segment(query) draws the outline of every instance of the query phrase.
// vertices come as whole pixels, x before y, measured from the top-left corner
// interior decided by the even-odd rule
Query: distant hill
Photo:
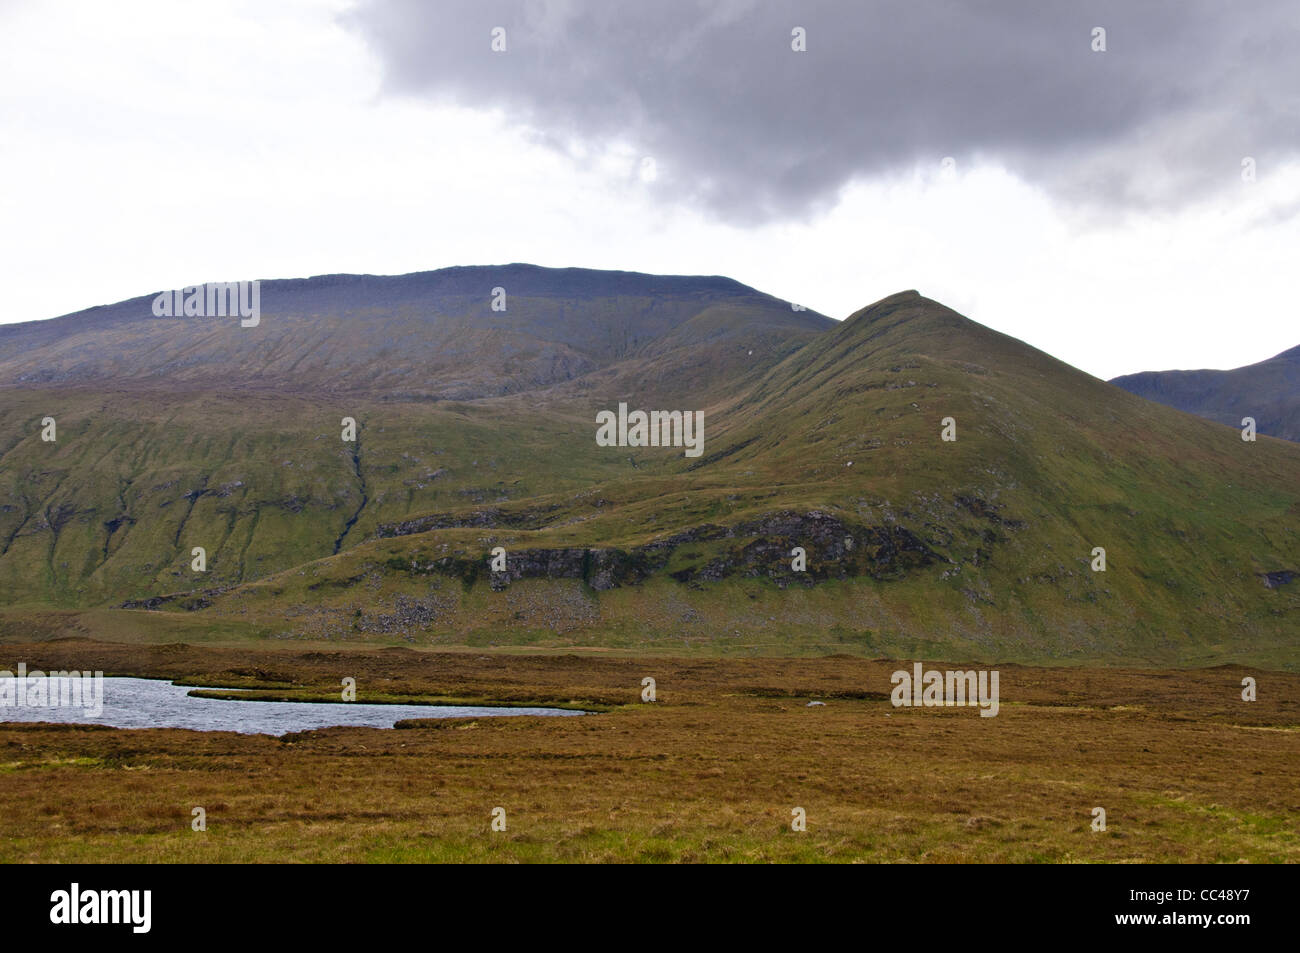
[[[1258,432],[1300,443],[1300,346],[1259,363],[1231,370],[1178,370],[1143,372],[1114,378],[1112,383],[1132,393],[1220,423],[1239,428],[1244,417],[1254,417]]]
[[[265,283],[259,327],[153,318],[144,299],[0,331],[0,605],[0,630],[24,631],[55,609],[89,609],[129,632],[176,631],[195,637],[619,646],[670,652],[705,643],[725,651],[804,651],[1023,661],[1115,659],[1159,663],[1300,665],[1300,446],[1265,436],[1244,445],[1236,431],[1136,397],[908,290],[835,322],[722,278],[667,278],[514,265],[383,279],[353,276]],[[676,447],[598,446],[596,415],[623,402],[635,409],[703,412],[706,442],[697,458]],[[507,288],[508,311],[490,311],[491,288]],[[40,440],[45,416],[58,420],[57,442]],[[192,547],[207,550],[207,572],[191,570]],[[343,416],[358,423],[355,443],[340,440]],[[496,545],[509,554],[504,573],[487,563]],[[1106,571],[1094,571],[1095,548],[1106,549]],[[947,417],[958,439],[941,439]]]
[[[163,386],[176,389],[243,388],[383,394],[387,397],[471,399],[522,391],[574,379],[656,348],[707,343],[716,356],[725,343],[727,363],[739,365],[740,346],[763,353],[831,327],[833,321],[723,277],[678,277],[516,265],[460,267],[400,276],[337,275],[260,282],[261,322],[256,328],[242,328],[238,319],[218,317],[154,317],[153,294],[48,320],[0,326],[0,384]],[[493,309],[496,288],[504,290],[498,310]]]

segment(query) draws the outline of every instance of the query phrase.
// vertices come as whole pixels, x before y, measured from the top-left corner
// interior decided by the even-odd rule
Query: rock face
[[[428,560],[392,558],[382,567],[387,572],[418,576],[441,576],[459,580],[468,589],[484,578],[497,593],[524,579],[579,580],[597,592],[638,585],[665,570],[676,582],[694,587],[734,577],[769,579],[782,589],[792,585],[811,586],[820,581],[865,576],[883,580],[900,578],[911,570],[949,559],[932,550],[910,530],[895,525],[856,525],[824,512],[781,511],[731,526],[707,524],[632,548],[528,548],[508,551],[505,571],[492,571],[483,557],[458,554]],[[391,614],[366,615],[358,627],[367,632],[391,634],[426,626],[439,620],[453,606],[445,599],[422,600],[400,597]],[[538,513],[506,515],[492,508],[456,518],[439,514],[381,528],[380,536],[399,536],[456,526],[515,528],[540,518]],[[218,587],[195,592],[180,592],[124,602],[120,608],[202,610],[229,588]],[[804,549],[807,569],[798,572],[792,567],[794,547]],[[344,585],[358,582],[361,576],[342,581]]]
[[[856,526],[818,510],[803,514],[785,510],[729,527],[708,524],[633,548],[531,548],[508,552],[505,571],[490,571],[482,560],[452,555],[422,564],[393,559],[387,567],[396,572],[453,575],[469,586],[486,574],[493,590],[501,591],[517,580],[533,578],[581,580],[599,592],[638,584],[666,568],[679,556],[689,564],[669,573],[679,583],[713,582],[736,576],[773,579],[779,586],[862,576],[884,579],[898,578],[910,570],[944,560],[911,531],[894,525]],[[686,551],[694,544],[711,544],[708,556],[694,559]],[[792,567],[794,547],[805,551],[806,570],[797,571]],[[402,525],[434,528],[443,518],[431,517]],[[405,535],[398,526],[385,535]]]
[[[485,528],[506,527],[516,529],[535,529],[543,526],[548,515],[559,507],[548,507],[506,511],[497,507],[487,507],[462,514],[442,513],[431,514],[399,522],[380,524],[376,529],[376,537],[385,538],[412,535],[438,529],[459,528]]]
[[[791,582],[801,578],[814,580],[864,575],[882,579],[898,577],[913,569],[942,559],[909,530],[893,525],[851,525],[825,513],[814,511],[805,515],[783,512],[738,527],[738,534],[756,538],[742,549],[743,574],[749,576],[774,575],[768,567],[779,566],[778,581]],[[807,572],[795,572],[791,567],[791,552],[796,547],[804,548],[807,558]],[[718,567],[724,577],[732,567],[725,562]]]

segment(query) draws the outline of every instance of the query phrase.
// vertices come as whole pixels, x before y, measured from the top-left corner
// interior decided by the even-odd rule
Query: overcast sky
[[[1290,0],[1104,0],[841,0],[654,0],[380,0],[0,2],[0,259],[5,290],[0,322],[32,320],[197,282],[352,272],[395,274],[455,265],[517,262],[686,274],[723,274],[838,318],[895,291],[910,287],[1103,378],[1149,368],[1242,366],[1300,343],[1300,6]],[[506,49],[491,49],[498,26]]]

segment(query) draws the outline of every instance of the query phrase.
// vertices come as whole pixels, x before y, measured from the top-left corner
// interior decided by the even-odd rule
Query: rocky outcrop
[[[120,604],[120,608],[131,609],[157,610],[162,608],[190,611],[205,609],[212,605],[212,598],[229,591],[232,587],[217,587],[195,592],[179,592],[139,599],[128,600]]]
[[[552,505],[548,507],[524,509],[516,511],[505,511],[498,507],[488,507],[463,513],[436,513],[394,523],[384,523],[376,527],[376,536],[381,539],[417,534],[439,529],[464,528],[491,528],[538,529],[546,525],[548,516],[560,507]]]
[[[579,580],[597,593],[641,584],[660,572],[693,587],[730,578],[767,579],[779,587],[812,585],[825,580],[865,577],[888,581],[937,562],[956,565],[913,530],[891,521],[873,525],[849,522],[830,512],[781,510],[732,525],[704,524],[633,547],[571,547],[508,549],[505,571],[492,571],[487,554],[456,553],[432,559],[419,556],[395,556],[357,576],[324,578],[308,588],[348,589],[377,568],[398,574],[457,578],[468,591],[484,579],[495,592],[523,579]],[[509,514],[493,507],[456,515],[443,512],[380,528],[382,536],[403,536],[445,528],[514,529],[543,520],[546,510],[526,510]],[[378,631],[396,631],[407,625],[428,625],[448,610],[447,604],[416,601],[399,604],[392,616],[375,616],[371,621]],[[140,609],[178,608],[192,611],[205,608],[226,589],[211,589],[127,601],[121,607]],[[996,527],[1015,530],[1024,524],[1001,516],[993,505],[974,497],[957,497],[954,504]],[[986,527],[981,540],[989,548],[1006,538]],[[1285,583],[1294,573],[1273,573],[1265,581],[1271,588]],[[795,548],[802,549],[802,569],[794,568]],[[976,564],[988,558],[986,549],[975,550]]]
[[[387,567],[398,572],[453,575],[469,586],[485,575],[494,590],[501,591],[513,582],[526,578],[579,579],[598,591],[636,585],[668,567],[676,552],[693,544],[731,542],[700,563],[672,571],[672,578],[683,583],[712,582],[735,576],[773,579],[780,586],[865,575],[882,579],[897,578],[909,571],[943,559],[910,530],[894,525],[867,526],[851,524],[821,511],[802,513],[783,511],[729,527],[707,524],[633,548],[534,548],[509,551],[505,571],[490,571],[486,560],[453,555],[424,563],[393,558]],[[807,571],[795,571],[791,566],[795,546],[804,549]]]

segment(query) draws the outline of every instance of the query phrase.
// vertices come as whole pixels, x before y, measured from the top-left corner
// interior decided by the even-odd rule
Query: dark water
[[[511,708],[345,703],[247,701],[222,700],[190,697],[191,686],[177,686],[168,681],[123,677],[103,678],[103,708],[97,715],[81,707],[21,707],[0,704],[0,722],[45,722],[99,724],[122,728],[175,728],[277,735],[332,726],[360,726],[389,728],[403,719],[451,717],[563,716],[580,715],[584,712],[544,708]],[[48,686],[52,695],[62,678],[50,678]],[[11,685],[8,697],[17,696]]]

